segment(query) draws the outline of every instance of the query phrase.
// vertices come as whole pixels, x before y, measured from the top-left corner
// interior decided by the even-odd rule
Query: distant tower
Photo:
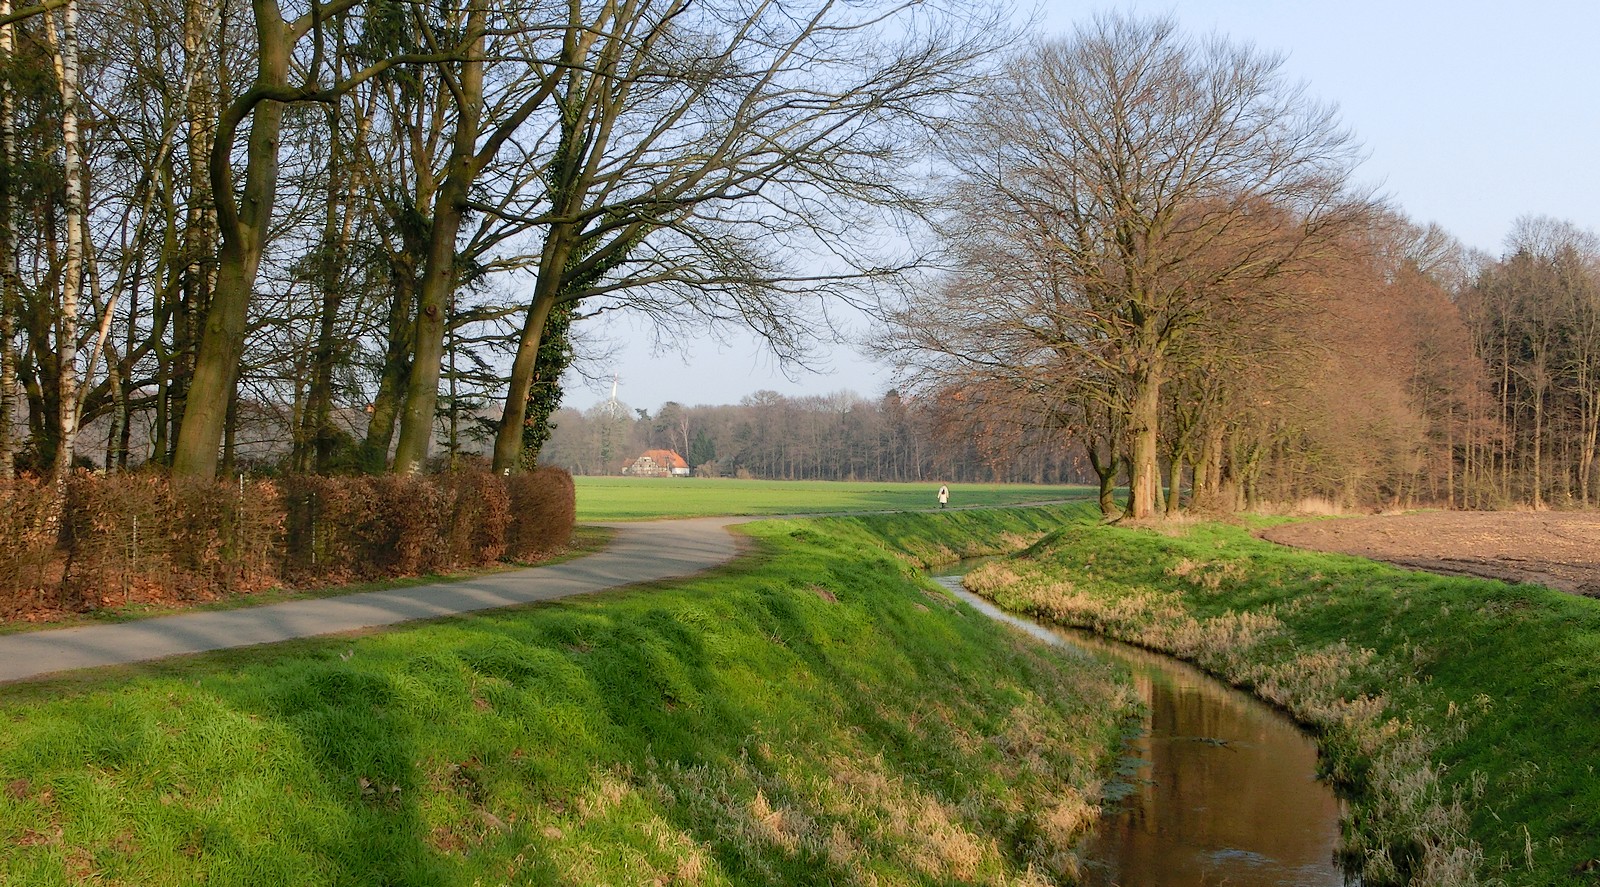
[[[618,387],[620,380],[620,375],[614,373],[610,398],[606,406],[606,415],[613,418],[621,414],[621,407],[618,398]]]
[[[601,462],[607,474],[620,473],[624,468],[624,464],[618,460],[617,446],[619,442],[613,437],[620,432],[617,421],[621,416],[621,407],[617,395],[620,376],[614,373],[611,395],[603,410],[605,421],[599,423],[599,438]]]

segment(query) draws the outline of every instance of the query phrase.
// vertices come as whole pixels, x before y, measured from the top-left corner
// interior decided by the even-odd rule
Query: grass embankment
[[[926,509],[935,507],[939,483],[905,483],[743,480],[727,478],[667,478],[575,477],[579,521],[607,521],[719,515],[771,515]],[[1088,498],[1098,494],[1094,488],[1083,486],[1046,486],[1011,484],[952,484],[952,507],[1003,505]]]
[[[1600,730],[1600,602],[1533,586],[1434,576],[1354,558],[1292,550],[1252,538],[1245,528],[1208,523],[1149,529],[1102,526],[1088,513],[1017,560],[995,563],[968,577],[969,586],[1007,607],[1180,655],[1279,704],[1320,733],[1330,774],[1354,791],[1350,847],[1365,864],[1367,883],[1470,884],[1590,884],[1600,877]]]
[[[1026,643],[933,590],[888,549],[907,544],[919,559],[941,559],[956,549],[993,551],[1038,535],[1048,515],[1030,511],[846,518],[753,525],[759,553],[716,575],[669,587],[614,593],[356,638],[326,638],[0,689],[0,884],[594,884],[1041,883],[1073,867],[1069,842],[1091,817],[1099,766],[1114,747],[1133,696],[1112,671]]]

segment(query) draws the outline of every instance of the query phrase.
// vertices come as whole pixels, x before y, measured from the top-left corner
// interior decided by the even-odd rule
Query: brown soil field
[[[1362,556],[1412,569],[1536,584],[1591,597],[1600,597],[1600,513],[1566,512],[1425,512],[1409,514],[1309,521],[1277,526],[1259,534],[1265,539],[1294,547]]]

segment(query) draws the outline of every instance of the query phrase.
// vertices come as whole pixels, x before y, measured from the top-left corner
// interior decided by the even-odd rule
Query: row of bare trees
[[[946,206],[938,228],[949,269],[895,311],[879,345],[923,395],[965,395],[987,418],[1072,440],[1101,481],[1105,513],[1144,518],[1190,506],[1213,511],[1317,497],[1344,505],[1441,504],[1476,507],[1597,501],[1593,470],[1600,427],[1600,252],[1592,235],[1551,220],[1524,219],[1498,262],[1467,250],[1442,230],[1414,225],[1352,182],[1358,149],[1332,113],[1283,77],[1279,58],[1218,38],[1187,37],[1170,19],[1107,15],[1016,55],[995,100],[976,109],[947,146]],[[1110,493],[1122,481],[1131,489],[1125,513]]]
[[[1218,37],[1193,39],[1165,18],[1098,17],[1065,39],[1022,46],[997,70],[986,65],[1009,40],[997,9],[965,3],[702,0],[255,0],[242,7],[211,0],[54,0],[0,14],[0,464],[62,475],[75,455],[118,469],[154,461],[189,479],[228,473],[250,434],[249,417],[277,413],[295,470],[417,471],[444,423],[453,450],[463,415],[488,420],[496,472],[531,465],[574,347],[566,328],[592,314],[629,308],[678,333],[728,321],[752,328],[785,357],[801,355],[831,299],[865,300],[906,275],[919,244],[877,234],[886,220],[926,219],[948,270],[900,301],[879,347],[907,372],[905,409],[946,429],[917,451],[863,442],[896,422],[884,404],[803,407],[762,394],[739,408],[767,423],[713,442],[721,461],[766,477],[1060,477],[1087,465],[1106,491],[1125,479],[1133,516],[1317,496],[1349,502],[1595,503],[1600,410],[1600,332],[1594,236],[1553,220],[1526,219],[1499,260],[1470,254],[1441,231],[1416,227],[1351,182],[1359,149],[1331,112],[1284,78],[1278,58]],[[620,452],[573,459],[579,470],[606,471]],[[1036,443],[1046,452],[1028,467],[1015,448]]]
[[[843,391],[824,396],[786,397],[767,390],[748,396],[736,405],[688,406],[668,401],[654,413],[603,403],[583,412],[561,408],[553,417],[555,428],[539,459],[577,474],[617,474],[646,449],[670,449],[682,454],[698,475],[791,480],[817,480],[1080,483],[1090,476],[1079,451],[1060,435],[1027,433],[1017,423],[985,421],[985,413],[956,398],[902,397],[894,390],[874,401]]]
[[[0,279],[1,283],[0,461],[9,472],[13,446],[41,472],[91,452],[112,469],[154,460],[184,478],[209,478],[230,469],[244,403],[285,405],[296,469],[413,472],[426,460],[443,401],[476,384],[500,402],[493,456],[497,472],[527,465],[528,403],[549,404],[538,391],[540,347],[550,318],[636,308],[668,329],[731,321],[751,327],[784,355],[803,350],[823,299],[859,296],[895,265],[863,231],[883,218],[919,209],[915,171],[926,134],[972,96],[975,72],[1005,39],[1000,10],[948,0],[746,2],[739,0],[255,0],[243,5],[210,0],[56,0],[16,13],[0,5]],[[92,419],[107,435],[82,445],[74,437]]]
[[[1486,405],[1481,422],[1494,433],[1477,437],[1464,455],[1476,470],[1483,501],[1592,506],[1600,503],[1600,488],[1594,473],[1600,429],[1600,238],[1567,222],[1533,217],[1521,219],[1508,239],[1506,253],[1497,261],[1484,263],[1464,288],[1460,303],[1485,375]]]
[[[1473,253],[1436,226],[1423,228],[1376,209],[1291,288],[1280,291],[1281,309],[1263,317],[1209,318],[1205,340],[1188,344],[1162,389],[1158,444],[1165,512],[1188,506],[1224,510],[1315,499],[1356,507],[1426,504],[1477,508],[1600,505],[1595,468],[1600,375],[1600,238],[1563,221],[1522,218],[1499,259]],[[762,391],[731,407],[665,404],[654,413],[609,404],[555,413],[556,429],[541,458],[580,474],[614,474],[646,448],[677,449],[700,473],[794,479],[1100,482],[1107,514],[1121,513],[1113,488],[1126,479],[1126,421],[1105,400],[1082,394],[1086,379],[1050,376],[1050,364],[988,356],[1038,333],[946,308],[939,341],[916,340],[925,355],[961,355],[922,389],[873,401],[848,393],[794,399]],[[960,304],[1000,313],[1006,293],[966,291]],[[926,320],[897,329],[927,335],[934,325]]]

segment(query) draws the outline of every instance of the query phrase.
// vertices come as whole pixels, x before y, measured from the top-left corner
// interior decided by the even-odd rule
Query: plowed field
[[[1271,528],[1260,535],[1272,541],[1302,548],[1362,556],[1420,570],[1538,584],[1591,597],[1600,597],[1600,514],[1567,512],[1427,512],[1411,514],[1300,522]]]

